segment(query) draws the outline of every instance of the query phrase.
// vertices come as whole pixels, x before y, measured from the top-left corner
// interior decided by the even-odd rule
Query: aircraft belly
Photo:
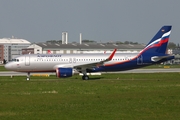
[[[31,64],[27,66],[25,65],[18,70],[18,71],[23,72],[47,72],[56,71],[53,69],[53,65],[45,63],[44,64],[40,63],[35,63]]]
[[[46,63],[42,64],[34,64],[32,67],[32,71],[53,71],[53,68],[54,64]],[[55,70],[54,69],[54,71],[55,71]]]
[[[138,66],[136,63],[135,59],[134,61],[124,63],[120,64],[113,65],[109,66],[103,66],[97,67],[93,70],[90,72],[106,72],[117,71],[121,71],[128,70],[133,68],[137,68]]]

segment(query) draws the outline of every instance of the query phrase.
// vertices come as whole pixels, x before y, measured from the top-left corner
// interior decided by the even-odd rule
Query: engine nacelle
[[[60,78],[62,78],[71,77],[73,74],[73,69],[71,68],[57,68],[56,71],[56,76]]]

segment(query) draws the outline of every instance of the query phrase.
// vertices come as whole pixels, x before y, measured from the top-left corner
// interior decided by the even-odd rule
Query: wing
[[[93,68],[94,67],[100,66],[104,64],[106,62],[111,61],[117,49],[114,49],[114,50],[107,59],[106,59],[102,61],[95,62],[86,64],[87,63],[83,64],[75,65],[74,68],[79,71],[81,70],[85,71],[84,70]]]
[[[100,66],[104,64],[106,62],[111,61],[117,49],[114,49],[114,50],[107,59],[106,59],[102,61],[94,62],[90,63],[86,63],[82,64],[82,63],[77,64],[77,62],[75,65],[71,64],[62,64],[56,65],[52,68],[55,70],[57,69],[55,68],[62,68],[60,67],[65,68],[72,68],[78,71],[79,72],[83,72],[81,71],[85,72],[87,68],[88,69],[92,69],[94,67]]]

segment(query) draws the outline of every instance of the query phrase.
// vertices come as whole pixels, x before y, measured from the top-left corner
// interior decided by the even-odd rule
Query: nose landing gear
[[[29,81],[30,79],[30,72],[28,72],[27,75],[27,79],[25,80]]]

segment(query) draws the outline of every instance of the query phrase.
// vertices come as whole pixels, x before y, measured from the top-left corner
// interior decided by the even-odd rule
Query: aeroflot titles
[[[40,55],[40,54],[36,56],[38,57],[61,57],[61,55],[55,55],[57,54],[49,55],[42,55],[44,54]]]

